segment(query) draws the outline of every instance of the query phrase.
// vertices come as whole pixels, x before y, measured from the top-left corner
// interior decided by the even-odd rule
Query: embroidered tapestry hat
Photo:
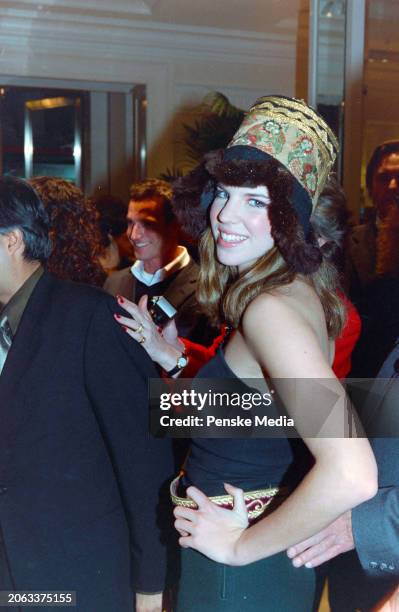
[[[267,186],[271,199],[268,212],[272,236],[283,257],[291,269],[304,274],[310,274],[317,270],[322,260],[322,256],[310,224],[310,217],[335,161],[338,150],[338,143],[335,136],[322,117],[302,100],[277,96],[266,96],[257,100],[247,113],[241,125],[226,149],[212,152],[206,155],[198,167],[175,183],[173,203],[176,214],[185,231],[194,237],[199,237],[206,227],[208,209],[214,198],[217,182],[230,186]]]

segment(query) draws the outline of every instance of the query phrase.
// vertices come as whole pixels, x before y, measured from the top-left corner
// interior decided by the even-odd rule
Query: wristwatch
[[[172,376],[176,374],[182,370],[186,367],[188,363],[188,358],[184,351],[177,359],[176,364],[176,366],[169,371],[165,372],[168,376]]]

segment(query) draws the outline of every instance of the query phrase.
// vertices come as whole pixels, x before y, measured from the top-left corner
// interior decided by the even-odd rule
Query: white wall
[[[272,33],[268,35],[263,33],[158,23],[134,19],[152,2],[97,2],[85,0],[45,0],[40,3],[30,0],[21,0],[14,6],[0,0],[0,73],[3,85],[16,82],[15,77],[37,78],[36,85],[45,78],[47,86],[61,86],[62,81],[82,82],[83,87],[96,83],[107,83],[108,89],[141,83],[147,85],[148,101],[148,124],[147,129],[149,150],[148,175],[156,175],[175,163],[176,137],[182,122],[190,118],[193,108],[208,91],[218,90],[226,94],[234,104],[245,108],[260,95],[267,93],[279,93],[290,95],[295,94],[295,64],[296,28],[280,34]],[[123,15],[107,8],[118,4],[123,5]]]

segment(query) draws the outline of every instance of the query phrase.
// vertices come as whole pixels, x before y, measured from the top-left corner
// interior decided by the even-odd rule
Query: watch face
[[[177,365],[179,368],[183,368],[187,366],[188,362],[188,358],[186,356],[182,355],[177,361]]]

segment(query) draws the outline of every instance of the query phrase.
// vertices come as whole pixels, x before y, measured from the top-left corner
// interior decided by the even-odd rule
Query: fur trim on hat
[[[193,170],[183,177],[177,179],[173,185],[173,191],[172,206],[175,214],[184,232],[195,239],[198,239],[207,227],[207,210],[201,207],[201,196],[206,186],[213,181],[205,166],[206,158]]]
[[[271,199],[268,211],[272,236],[288,266],[298,273],[308,275],[316,271],[321,263],[322,255],[311,229],[306,240],[296,212],[290,200],[293,186],[293,176],[275,159],[264,161],[235,160],[223,161],[223,149],[207,154],[200,165],[186,176],[177,180],[174,186],[173,206],[176,215],[183,228],[189,235],[198,238],[206,228],[209,208],[201,205],[201,198],[206,190],[212,195],[218,182],[231,186],[243,186],[254,187],[262,184],[268,187]]]

